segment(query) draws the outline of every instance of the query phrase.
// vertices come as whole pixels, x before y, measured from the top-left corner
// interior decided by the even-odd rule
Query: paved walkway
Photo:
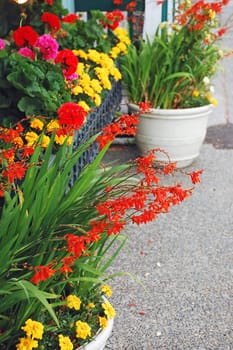
[[[117,313],[112,335],[107,345],[106,350],[233,350],[233,149],[232,145],[233,135],[232,129],[233,117],[233,57],[225,65],[225,71],[220,74],[216,80],[216,95],[220,102],[210,119],[206,142],[202,148],[200,156],[189,168],[205,170],[201,182],[190,199],[175,207],[167,215],[162,215],[154,222],[140,227],[130,226],[127,231],[128,241],[117,262],[112,268],[114,272],[125,271],[137,276],[146,288],[147,293],[136,280],[128,276],[119,277],[112,282],[113,292],[112,302],[116,309]],[[114,146],[109,152],[109,156],[124,161],[137,155],[136,146]],[[233,46],[232,35],[225,40]],[[229,7],[233,14],[233,0]]]

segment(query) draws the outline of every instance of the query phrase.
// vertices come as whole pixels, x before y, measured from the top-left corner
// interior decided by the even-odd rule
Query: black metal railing
[[[108,92],[101,105],[93,111],[88,114],[86,122],[84,126],[80,130],[76,132],[74,139],[73,149],[75,150],[80,145],[81,145],[91,137],[96,134],[100,132],[102,128],[109,124],[114,120],[115,112],[120,110],[120,105],[122,97],[122,92],[121,81],[112,81],[112,89]],[[94,161],[99,152],[99,145],[96,141],[90,145],[90,146],[82,155],[73,169],[73,177],[71,185],[77,178],[79,174],[83,167],[90,163]]]

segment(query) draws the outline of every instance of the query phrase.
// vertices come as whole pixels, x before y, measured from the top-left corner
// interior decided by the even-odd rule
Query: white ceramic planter
[[[160,148],[168,152],[171,160],[177,162],[177,167],[185,167],[189,165],[199,156],[201,147],[205,138],[207,127],[208,117],[212,110],[212,105],[205,105],[207,106],[183,109],[151,109],[151,113],[142,113],[140,116],[140,120],[136,137],[136,141],[138,148],[142,153],[154,148]],[[157,156],[158,160],[167,161],[167,158],[160,152]],[[129,107],[131,111],[138,111],[139,109],[137,105],[130,104]]]
[[[115,319],[109,319],[107,328],[103,329],[95,336],[93,340],[85,345],[81,346],[83,347],[78,348],[78,350],[103,350],[109,337],[110,337],[112,331],[114,320]]]

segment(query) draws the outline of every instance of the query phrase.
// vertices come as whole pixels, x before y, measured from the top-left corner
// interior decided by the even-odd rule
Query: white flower
[[[211,85],[210,88],[209,88],[211,93],[214,93],[215,91],[215,89],[213,85]]]
[[[209,78],[206,76],[203,78],[203,83],[206,85],[208,85],[210,82]]]
[[[220,50],[222,49],[218,50],[219,57],[223,57],[224,55],[222,50]]]

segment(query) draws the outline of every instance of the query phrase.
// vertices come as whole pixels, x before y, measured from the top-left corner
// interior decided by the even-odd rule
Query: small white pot
[[[212,104],[204,106],[184,109],[153,109],[148,113],[144,113],[140,114],[140,121],[138,127],[136,138],[136,143],[139,149],[143,153],[154,148],[160,148],[166,151],[169,155],[172,162],[177,162],[177,167],[185,167],[189,165],[199,156],[201,147],[205,138],[207,127],[208,117],[212,110]],[[129,107],[131,111],[139,111],[138,105],[130,104]],[[167,161],[167,159],[162,153],[158,153],[157,159],[163,161]]]
[[[81,346],[83,347],[78,348],[78,350],[103,350],[109,337],[110,337],[112,331],[114,320],[115,319],[109,319],[108,321],[108,325],[105,329],[101,329],[99,333],[93,338],[93,340],[85,345]]]

